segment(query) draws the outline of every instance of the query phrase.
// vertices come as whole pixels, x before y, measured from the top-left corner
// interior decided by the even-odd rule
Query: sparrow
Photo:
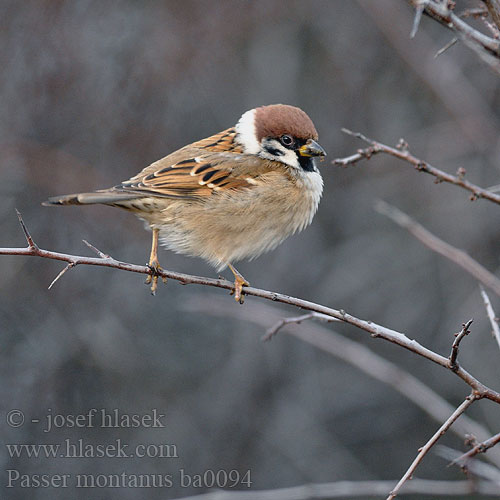
[[[186,146],[153,163],[132,178],[113,187],[92,192],[51,197],[42,205],[78,205],[103,204],[128,210],[144,221],[152,229],[152,244],[148,266],[152,270],[145,283],[150,284],[152,295],[156,292],[160,266],[157,253],[159,241],[167,248],[177,253],[200,257],[221,271],[228,266],[235,277],[233,294],[238,302],[243,302],[243,287],[250,284],[232,265],[242,259],[252,259],[275,248],[286,238],[309,225],[316,213],[323,189],[323,182],[314,158],[326,156],[325,150],[317,143],[318,135],[312,120],[300,108],[288,105],[274,104],[255,108],[244,113],[235,126]]]

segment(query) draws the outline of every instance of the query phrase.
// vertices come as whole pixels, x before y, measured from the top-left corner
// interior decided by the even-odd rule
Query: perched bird
[[[255,257],[274,248],[290,235],[303,229],[310,224],[318,207],[323,187],[322,178],[316,167],[314,158],[326,156],[325,150],[317,143],[317,133],[314,125],[306,113],[294,106],[275,104],[246,111],[235,126],[184,147],[155,162],[130,179],[112,188],[49,198],[43,205],[73,205],[104,204],[129,210],[145,221],[152,230],[152,245],[149,263],[151,274],[145,283],[152,283],[152,294],[156,291],[160,267],[157,254],[159,240],[165,247],[178,253],[201,257],[221,271],[228,265],[235,277],[235,299],[243,302],[242,287],[249,284],[231,264],[242,259]]]

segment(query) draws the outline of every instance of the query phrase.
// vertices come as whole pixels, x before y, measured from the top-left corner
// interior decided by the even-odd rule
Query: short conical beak
[[[326,156],[326,152],[315,140],[309,139],[306,144],[305,144],[298,149],[300,156],[307,157]]]

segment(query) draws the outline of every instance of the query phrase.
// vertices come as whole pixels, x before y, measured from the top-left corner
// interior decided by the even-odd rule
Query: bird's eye
[[[285,135],[287,134],[280,136],[280,141],[285,147],[289,147],[294,143],[294,139],[289,135]]]

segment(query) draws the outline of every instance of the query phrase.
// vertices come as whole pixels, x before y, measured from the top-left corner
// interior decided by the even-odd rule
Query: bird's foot
[[[245,286],[249,286],[250,284],[230,263],[229,266],[235,278],[234,285],[234,290],[231,291],[231,295],[235,294],[234,295],[235,300],[241,304],[243,304],[244,300],[243,287]]]
[[[162,269],[157,259],[150,261],[147,265],[150,270],[151,270],[151,274],[146,278],[145,284],[151,284],[151,293],[153,296],[156,294],[158,279],[161,276],[163,283],[167,283],[167,278],[162,276],[160,273]]]

